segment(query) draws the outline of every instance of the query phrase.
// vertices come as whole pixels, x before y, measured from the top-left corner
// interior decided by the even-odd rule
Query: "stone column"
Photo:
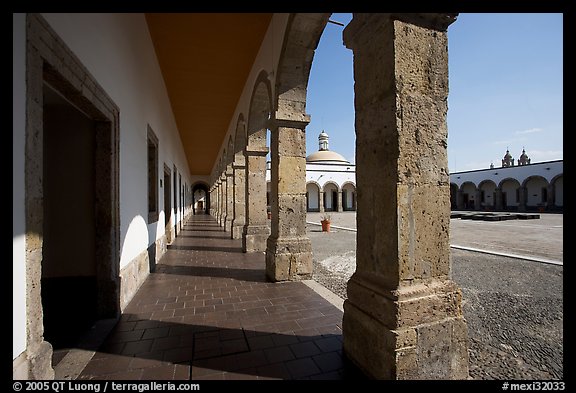
[[[324,193],[325,192],[321,191],[319,193],[319,212],[323,213],[325,212],[324,205]]]
[[[217,183],[218,182],[214,183],[212,190],[213,204],[211,207],[212,211],[212,216],[217,219],[218,213],[218,188]]]
[[[482,209],[481,204],[481,192],[479,188],[476,188],[475,192],[474,190],[474,210],[480,210]]]
[[[223,208],[224,192],[222,177],[223,176],[219,175],[218,184],[218,214],[217,218],[219,226],[223,226]]]
[[[225,226],[226,214],[226,193],[227,189],[226,184],[226,175],[224,171],[220,176],[221,199],[220,204],[220,226],[224,227]]]
[[[338,212],[342,212],[343,211],[342,196],[342,192],[344,191],[340,190],[342,191],[337,191],[337,206],[334,210]]]
[[[245,152],[246,166],[246,192],[245,196],[246,204],[246,222],[243,231],[242,239],[244,252],[262,252],[266,250],[266,242],[270,233],[270,229],[267,222],[266,185],[266,156],[268,152],[268,147],[254,147],[248,146]]]
[[[233,193],[234,199],[233,210],[234,216],[233,216],[231,236],[234,239],[242,239],[242,233],[245,222],[246,207],[245,200],[246,187],[245,176],[246,167],[243,162],[240,164],[233,164]]]
[[[545,205],[545,211],[554,211],[555,190],[554,185],[550,183],[547,187],[547,199]]]
[[[494,198],[495,198],[494,204],[496,212],[497,211],[501,211],[503,210],[502,199],[502,191],[500,187],[497,187],[495,190],[495,194]]]
[[[456,19],[454,14],[356,14],[344,32],[344,44],[354,52],[356,146],[358,199],[356,271],[348,283],[343,320],[343,349],[347,356],[369,376],[378,379],[468,379],[467,326],[462,312],[460,288],[450,278],[450,194],[447,155],[447,127],[446,123],[448,87],[447,26]]]
[[[306,233],[306,150],[305,127],[310,122],[307,115],[303,121],[299,121],[284,119],[275,119],[271,134],[271,209],[272,213],[271,234],[267,241],[266,258],[266,275],[272,281],[279,281],[309,279],[312,277],[312,251],[311,242]]]
[[[521,212],[526,212],[527,196],[527,188],[524,186],[520,186],[519,189],[519,196],[518,211]]]
[[[353,211],[357,211],[357,191],[353,191],[352,194],[353,201],[352,199],[352,201]]]
[[[225,218],[224,227],[225,231],[232,231],[233,212],[234,206],[233,191],[234,187],[233,180],[234,182],[233,175],[232,164],[229,164],[225,173],[226,179],[226,214]]]
[[[457,208],[458,210],[462,210],[465,209],[464,204],[463,191],[459,188],[457,192],[457,200],[456,198]]]

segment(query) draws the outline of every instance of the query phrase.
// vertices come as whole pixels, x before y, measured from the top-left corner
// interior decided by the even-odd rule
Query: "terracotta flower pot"
[[[330,221],[326,220],[322,220],[321,222],[322,226],[322,231],[325,232],[330,232]]]

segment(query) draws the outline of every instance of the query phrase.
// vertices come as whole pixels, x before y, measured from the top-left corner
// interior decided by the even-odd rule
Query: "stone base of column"
[[[377,379],[468,379],[467,325],[462,313],[460,288],[452,281],[433,279],[387,291],[374,277],[360,277],[355,273],[348,284],[348,298],[344,304],[343,329],[343,348],[346,356],[370,377]]]
[[[310,239],[305,237],[293,238],[273,238],[269,237],[267,242],[266,257],[266,273],[269,280],[274,281],[291,281],[311,279],[313,270],[313,257]]]
[[[242,237],[243,232],[245,223],[243,222],[238,222],[237,220],[233,220],[232,223],[231,235],[232,239],[241,239]]]
[[[244,226],[242,237],[242,248],[243,252],[262,252],[266,251],[266,243],[268,238],[270,234],[270,228],[266,225],[252,225],[248,226]]]
[[[51,344],[43,340],[39,345],[36,352],[32,354],[27,350],[25,351],[13,361],[13,379],[18,380],[53,380],[55,376],[54,370],[52,367],[52,356],[53,352]]]
[[[228,216],[224,221],[224,230],[227,232],[232,230],[232,218],[228,218]]]

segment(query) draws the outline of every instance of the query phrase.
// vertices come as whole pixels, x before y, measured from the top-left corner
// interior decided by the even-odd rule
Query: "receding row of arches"
[[[346,182],[340,186],[336,183],[331,181],[326,183],[322,187],[316,182],[308,182],[306,185],[306,210],[309,212],[329,212],[356,211],[356,203],[357,197],[355,184],[351,182]]]
[[[478,185],[468,181],[463,183],[459,186],[454,183],[450,183],[450,198],[452,210],[487,210],[510,211],[563,211],[563,174],[559,174],[550,181],[541,176],[535,175],[527,178],[521,182],[513,178],[505,178],[497,184],[493,181],[488,179],[481,181]]]

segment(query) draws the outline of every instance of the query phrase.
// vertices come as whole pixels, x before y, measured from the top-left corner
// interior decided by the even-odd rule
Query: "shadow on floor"
[[[365,379],[365,377],[342,353],[342,336],[337,334],[286,334],[275,332],[272,324],[264,331],[242,328],[239,321],[230,321],[236,328],[227,328],[204,325],[177,323],[142,319],[136,314],[124,314],[105,342],[84,369],[78,379],[184,379],[198,380],[203,379]],[[299,328],[293,321],[275,322],[275,330],[293,329],[292,323]]]
[[[262,269],[245,269],[226,267],[197,266],[185,265],[163,265],[157,265],[156,273],[161,274],[170,274],[203,277],[208,277],[231,278],[237,280],[252,282],[268,282],[266,278],[265,271]]]
[[[188,245],[168,245],[167,248],[169,250],[175,250],[198,251],[222,252],[228,253],[242,253],[242,249],[238,247],[218,247],[210,246]]]

